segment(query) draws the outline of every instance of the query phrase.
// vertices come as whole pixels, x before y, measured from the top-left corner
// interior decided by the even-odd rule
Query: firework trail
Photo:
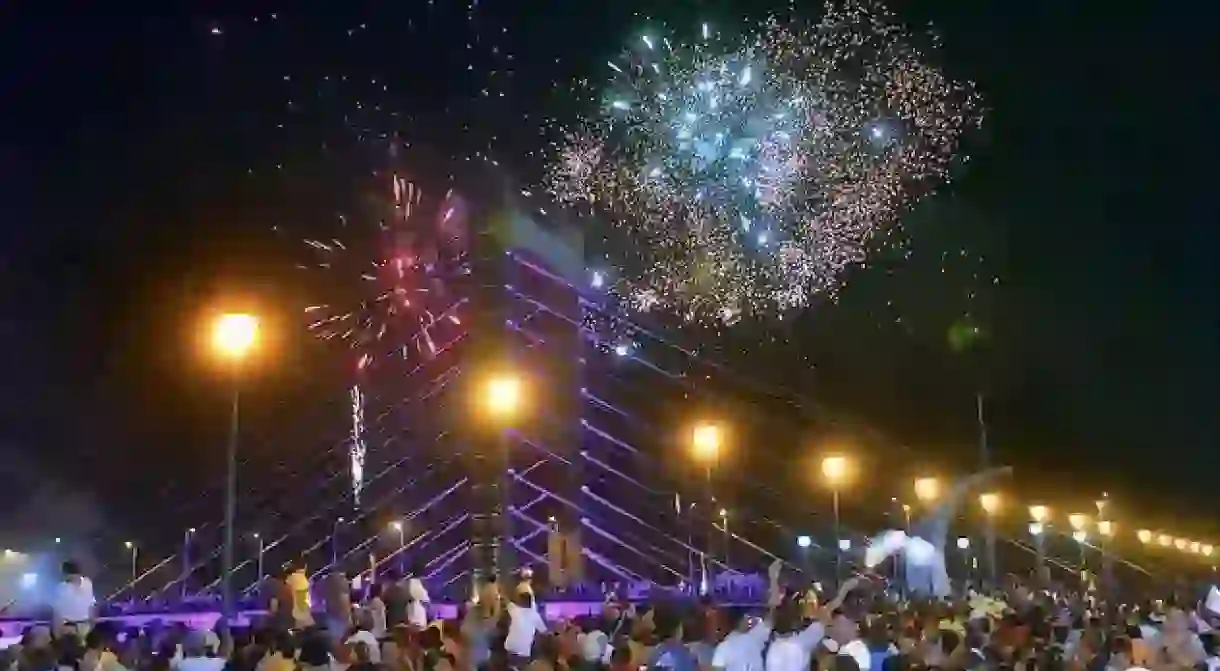
[[[308,239],[304,241],[316,258],[304,267],[326,272],[326,285],[334,294],[334,300],[306,307],[310,331],[321,340],[343,342],[354,352],[357,381],[349,388],[351,424],[348,451],[350,490],[354,505],[361,505],[368,448],[365,421],[367,394],[364,384],[369,370],[387,358],[433,357],[447,345],[443,324],[460,325],[458,310],[462,302],[448,284],[453,275],[466,272],[466,207],[452,192],[430,204],[421,189],[403,177],[390,174],[388,194],[374,196],[374,211],[354,218],[363,224],[357,227],[348,215],[339,215],[340,231],[331,239]]]
[[[354,506],[360,506],[365,482],[364,477],[367,449],[364,437],[365,429],[364,420],[365,398],[360,386],[356,384],[351,387],[350,391],[352,423],[349,450],[349,472],[352,497]]]

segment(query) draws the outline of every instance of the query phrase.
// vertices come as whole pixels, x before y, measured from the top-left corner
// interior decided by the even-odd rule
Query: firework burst
[[[947,178],[963,131],[982,120],[972,87],[952,81],[925,61],[883,7],[859,0],[828,6],[819,22],[805,28],[769,19],[738,40],[723,40],[705,23],[694,42],[683,44],[658,35],[641,35],[620,58],[607,64],[611,77],[599,113],[570,133],[547,173],[547,189],[563,204],[590,208],[615,228],[616,287],[631,303],[673,309],[689,319],[711,319],[730,324],[744,317],[774,318],[807,306],[816,296],[835,297],[849,267],[864,262],[874,246],[886,244],[906,208]]]
[[[458,309],[463,301],[451,290],[449,279],[466,272],[466,207],[452,192],[430,203],[421,189],[401,176],[388,176],[388,195],[379,194],[373,199],[381,212],[358,226],[345,215],[339,215],[340,231],[333,239],[305,239],[315,258],[305,268],[327,271],[326,286],[338,295],[335,300],[311,305],[305,309],[311,332],[320,339],[341,341],[357,352],[356,368],[364,369],[390,354],[403,358],[435,356],[446,344],[440,332],[444,324],[460,325]]]

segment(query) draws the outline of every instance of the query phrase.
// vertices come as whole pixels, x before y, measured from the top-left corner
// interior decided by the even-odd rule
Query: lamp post
[[[261,593],[261,587],[265,577],[264,564],[264,559],[265,545],[262,537],[258,532],[251,535],[257,544],[256,564],[257,578],[257,584]]]
[[[338,517],[332,526],[331,544],[331,558],[330,565],[332,570],[336,569],[338,562],[338,541],[340,528],[346,521],[344,517]]]
[[[956,544],[959,550],[962,554],[966,578],[965,582],[968,586],[973,580],[973,576],[972,555],[970,551],[971,543],[968,537],[963,536],[957,538]]]
[[[405,548],[405,527],[402,521],[396,520],[389,524],[390,529],[397,533],[399,541],[399,548],[396,554],[398,569],[400,575],[404,573],[405,567],[403,556]]]
[[[232,575],[234,563],[234,528],[236,511],[237,481],[237,455],[240,425],[240,365],[255,343],[258,332],[258,319],[250,314],[230,313],[220,317],[213,329],[213,345],[217,352],[229,361],[232,380],[232,398],[229,433],[227,447],[227,458],[222,565],[222,613],[230,618],[234,615],[232,587]]]
[[[728,526],[729,512],[726,508],[721,508],[719,511],[723,541],[724,563],[726,567],[730,565],[730,542],[731,538]]]
[[[1086,554],[1087,528],[1090,521],[1088,516],[1082,513],[1073,513],[1068,516],[1069,525],[1073,531],[1073,539],[1076,540],[1079,552],[1080,569],[1080,573],[1085,572],[1087,560]]]
[[[702,575],[700,583],[701,593],[705,593],[712,582],[711,567],[714,556],[712,533],[714,526],[713,512],[715,499],[713,485],[713,472],[719,462],[720,453],[723,443],[723,432],[720,426],[714,423],[700,423],[693,428],[691,435],[691,448],[695,460],[702,465],[704,473],[704,498],[706,514],[708,521],[708,530],[701,560]]]
[[[1071,533],[1071,539],[1075,540],[1077,547],[1080,547],[1080,573],[1085,573],[1086,568],[1085,563],[1085,545],[1088,541],[1088,532],[1083,529],[1075,529],[1077,530]]]
[[[806,580],[811,579],[811,573],[809,563],[809,550],[812,545],[812,538],[808,535],[801,535],[797,537],[797,545],[800,555],[801,568]]]
[[[182,553],[182,574],[180,580],[181,599],[186,600],[188,593],[188,581],[190,573],[190,553],[191,539],[197,530],[193,527],[184,530]]]
[[[496,487],[498,495],[498,527],[496,531],[496,541],[493,547],[493,559],[494,571],[501,585],[507,586],[515,564],[512,560],[511,480],[510,428],[519,413],[524,391],[521,379],[515,375],[505,374],[490,378],[485,389],[485,404],[488,412],[496,422],[499,434]]]
[[[130,556],[131,576],[131,581],[133,586],[132,597],[134,602],[134,584],[137,578],[137,573],[138,569],[137,565],[138,555],[138,547],[133,541],[125,541],[124,546],[129,552]]]
[[[1100,548],[1102,555],[1102,579],[1103,587],[1107,590],[1113,589],[1114,585],[1113,565],[1110,544],[1117,530],[1115,523],[1109,520],[1102,520],[1097,523],[1100,539]]]
[[[835,572],[836,584],[842,584],[842,555],[845,550],[840,531],[840,489],[846,483],[850,469],[850,463],[846,457],[840,456],[828,456],[823,459],[821,465],[822,474],[832,492],[833,522],[833,532],[837,550],[835,556]]]
[[[993,588],[997,585],[998,563],[996,550],[995,525],[995,518],[1000,509],[1001,501],[999,494],[994,492],[980,494],[979,501],[987,519],[986,551],[987,555],[987,579],[989,586]]]
[[[935,477],[921,477],[914,480],[914,492],[918,500],[925,504],[929,504],[935,501],[939,497],[940,491],[940,483]]]
[[[1045,547],[1044,540],[1045,530],[1050,513],[1049,507],[1042,505],[1031,505],[1028,510],[1031,521],[1029,531],[1035,542],[1036,556],[1036,566],[1039,577],[1041,579],[1045,564]]]

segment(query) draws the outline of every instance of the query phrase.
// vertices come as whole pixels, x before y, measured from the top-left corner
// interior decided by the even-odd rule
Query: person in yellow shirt
[[[287,577],[287,583],[292,595],[292,611],[295,627],[301,629],[313,626],[312,606],[310,594],[310,582],[304,566],[299,566]]]

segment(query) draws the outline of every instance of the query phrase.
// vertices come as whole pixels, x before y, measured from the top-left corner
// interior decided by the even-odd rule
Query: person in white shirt
[[[764,668],[763,651],[773,632],[770,616],[764,619],[760,619],[747,617],[744,611],[733,612],[734,629],[714,648],[711,665],[717,671],[760,671]]]
[[[373,619],[369,611],[362,611],[358,620],[355,632],[346,639],[346,644],[354,647],[359,644],[364,644],[367,648],[368,661],[374,664],[380,664],[382,660],[380,646],[378,639],[372,632],[373,626]]]
[[[734,629],[713,650],[711,666],[715,671],[760,671],[764,668],[763,651],[773,632],[772,621],[774,610],[781,602],[783,594],[779,587],[779,577],[783,562],[775,561],[769,569],[770,588],[769,599],[770,610],[764,619],[748,618],[743,610],[732,613]]]
[[[85,637],[95,616],[96,601],[91,580],[83,574],[78,564],[72,561],[65,561],[62,566],[63,580],[57,587],[53,597],[52,610],[55,630],[59,631],[67,625],[73,625],[80,636]]]
[[[778,635],[771,642],[766,651],[765,666],[766,671],[803,671],[809,668],[814,650],[827,634],[827,622],[838,618],[834,614],[854,587],[859,583],[859,579],[854,578],[844,582],[835,598],[819,611],[815,620],[803,629],[798,627],[801,620],[801,610],[798,604],[790,602],[776,617],[776,628]],[[863,664],[856,654],[852,654],[862,670],[867,670],[869,661],[867,647]]]
[[[407,581],[407,592],[410,598],[407,616],[408,622],[414,627],[421,629],[426,629],[428,625],[428,617],[427,606],[431,604],[429,595],[419,578],[412,576]]]
[[[547,627],[541,616],[536,609],[532,594],[522,593],[517,595],[515,602],[509,602],[507,608],[510,619],[508,630],[504,646],[509,655],[519,662],[528,661],[532,654],[533,644],[537,634],[547,632]]]
[[[605,654],[609,644],[609,635],[602,631],[597,629],[590,629],[580,633],[577,638],[578,648],[582,659],[587,662],[596,663],[600,661]]]
[[[378,584],[373,584],[370,588],[368,600],[363,609],[369,614],[371,621],[371,632],[374,637],[379,640],[386,636],[387,630],[387,620],[386,607],[384,602],[381,598],[381,586]]]
[[[181,645],[181,658],[173,660],[172,665],[173,671],[222,671],[227,661],[224,657],[209,656],[210,643],[207,631],[191,630],[185,637]]]

